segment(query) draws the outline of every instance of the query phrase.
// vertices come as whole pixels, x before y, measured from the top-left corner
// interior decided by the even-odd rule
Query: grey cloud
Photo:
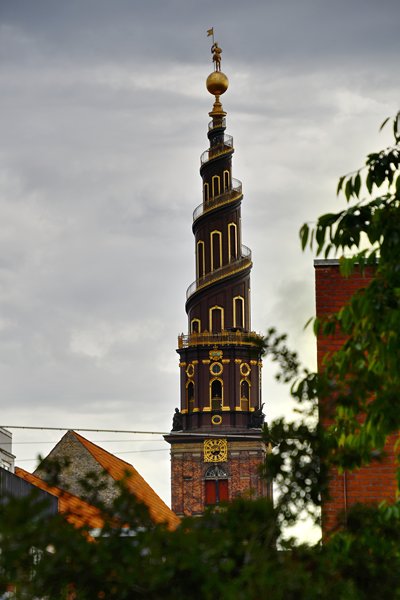
[[[347,62],[364,62],[368,53],[368,60],[384,56],[393,62],[398,46],[397,26],[398,4],[395,0],[386,0],[378,5],[371,1],[346,2],[342,0],[335,2],[310,0],[301,2],[293,0],[282,2],[272,1],[266,2],[254,0],[246,4],[237,0],[216,3],[209,0],[201,2],[167,1],[127,2],[121,1],[110,3],[104,0],[61,3],[42,0],[32,3],[26,0],[18,3],[3,3],[2,18],[4,23],[30,33],[43,52],[60,54],[74,59],[84,53],[94,61],[108,57],[124,62],[134,57],[144,63],[158,61],[162,64],[167,56],[180,63],[191,62],[199,63],[208,46],[204,38],[206,29],[214,24],[217,37],[235,64],[242,58],[247,64],[251,61],[296,64],[300,61],[307,61],[308,67],[323,63],[329,65],[340,57]]]

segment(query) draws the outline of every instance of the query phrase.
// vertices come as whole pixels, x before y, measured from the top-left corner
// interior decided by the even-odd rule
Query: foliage
[[[35,598],[92,600],[102,598],[123,600],[137,598],[160,599],[192,598],[197,599],[255,600],[267,596],[273,600],[332,598],[369,598],[371,592],[383,591],[385,598],[400,597],[397,592],[400,569],[398,542],[400,531],[399,519],[392,514],[385,519],[376,508],[356,510],[347,525],[347,531],[336,534],[324,547],[293,546],[288,544],[277,551],[276,543],[279,533],[275,508],[265,500],[239,500],[216,511],[209,511],[201,518],[185,519],[176,531],[168,531],[165,527],[152,524],[144,508],[123,492],[118,502],[109,512],[110,519],[98,537],[90,538],[86,527],[78,531],[59,515],[49,516],[44,513],[44,506],[32,496],[0,506],[0,594],[4,593],[10,582],[17,582],[14,599]],[[126,526],[116,524],[112,515],[115,511],[132,522],[128,536]]]
[[[255,600],[267,596],[273,600],[333,598],[350,599],[366,599],[371,597],[400,598],[400,554],[398,546],[400,520],[394,511],[386,513],[376,508],[358,507],[350,515],[346,529],[337,533],[322,547],[294,546],[290,541],[277,550],[276,541],[280,534],[276,508],[266,500],[238,500],[216,511],[209,511],[201,518],[186,518],[175,532],[151,523],[143,506],[138,505],[129,494],[122,492],[117,505],[109,509],[109,520],[95,540],[89,536],[87,528],[76,529],[59,515],[49,517],[34,496],[16,500],[0,506],[0,594],[4,593],[11,581],[16,583],[14,599],[47,598],[51,600],[140,599],[168,599],[185,598],[213,600],[217,597],[227,600]],[[117,511],[124,519],[124,524],[116,525],[113,515]],[[125,519],[132,520],[128,531]]]
[[[343,525],[321,546],[298,545],[282,536],[282,527],[295,521],[297,514],[306,512],[317,519],[322,496],[326,491],[330,466],[345,470],[368,463],[376,450],[383,450],[387,436],[400,430],[400,305],[400,131],[398,114],[393,121],[394,146],[368,155],[364,168],[339,179],[338,193],[344,193],[349,205],[344,211],[320,216],[314,228],[304,224],[300,233],[303,249],[309,245],[319,255],[343,254],[340,263],[343,276],[373,268],[375,274],[369,285],[359,292],[336,314],[314,322],[314,332],[329,335],[339,332],[347,338],[342,348],[326,358],[323,373],[312,373],[303,368],[296,354],[287,348],[286,338],[270,328],[264,341],[265,354],[279,365],[278,379],[289,384],[300,414],[295,424],[278,420],[265,429],[265,439],[273,447],[266,467],[282,491],[274,507],[267,500],[239,500],[206,514],[201,518],[185,519],[175,532],[152,522],[145,508],[133,500],[123,487],[112,508],[102,505],[94,485],[89,486],[90,500],[101,508],[105,525],[94,539],[87,527],[76,529],[58,515],[49,517],[42,503],[32,496],[0,504],[0,595],[11,582],[16,584],[15,598],[80,599],[188,598],[249,600],[267,597],[273,600],[332,598],[363,600],[367,598],[400,599],[400,504],[351,508]],[[317,399],[335,398],[328,415],[332,425],[326,433],[317,423]]]

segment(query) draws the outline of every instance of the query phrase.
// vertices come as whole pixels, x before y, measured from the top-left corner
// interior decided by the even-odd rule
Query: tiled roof
[[[30,473],[19,467],[15,467],[15,474],[19,477],[30,483],[36,487],[50,493],[58,498],[58,509],[65,517],[67,521],[77,527],[87,526],[92,529],[102,528],[103,524],[103,520],[100,511],[95,507],[76,496],[55,486],[51,486],[38,477]]]
[[[112,454],[86,439],[82,436],[75,432],[72,432],[80,443],[84,446],[107,473],[116,481],[124,480],[128,489],[136,498],[147,506],[152,520],[156,523],[166,523],[169,529],[174,529],[179,525],[180,520],[176,515],[163,501],[137,471],[132,465]]]

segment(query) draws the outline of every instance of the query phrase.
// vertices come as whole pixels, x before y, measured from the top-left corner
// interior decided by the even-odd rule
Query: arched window
[[[200,241],[197,242],[197,266],[196,264],[197,270],[197,279],[200,279],[204,277],[205,273],[205,247],[204,242],[200,240]]]
[[[235,260],[237,257],[238,253],[237,246],[238,246],[237,241],[237,225],[234,223],[229,223],[228,228],[228,250],[229,260]]]
[[[212,410],[221,410],[223,401],[223,384],[221,379],[215,379],[211,381],[210,392],[210,404]]]
[[[228,475],[225,469],[219,465],[216,464],[209,467],[205,474],[205,505],[216,505],[222,502],[230,501],[229,500]]]
[[[230,189],[230,174],[228,170],[224,170],[223,175],[223,184],[224,192]]]
[[[222,265],[222,234],[219,230],[215,230],[210,233],[211,245],[211,271],[220,268]]]
[[[209,331],[214,333],[221,332],[224,328],[224,311],[222,307],[218,306],[214,306],[209,309]]]
[[[209,200],[209,185],[208,183],[204,183],[203,188],[203,198],[204,202],[208,202]]]
[[[194,384],[191,380],[187,385],[187,408],[189,412],[193,412],[194,400]]]
[[[240,384],[240,405],[242,410],[249,410],[250,388],[248,381],[244,380],[242,380]]]
[[[212,197],[215,198],[215,197],[220,195],[220,178],[218,175],[214,175],[212,178]]]
[[[244,297],[238,296],[233,299],[233,324],[235,328],[244,328]]]
[[[200,319],[196,318],[193,318],[191,322],[191,333],[200,333],[201,331],[201,323]]]

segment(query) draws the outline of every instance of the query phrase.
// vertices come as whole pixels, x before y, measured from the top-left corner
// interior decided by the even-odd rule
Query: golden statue
[[[213,56],[213,61],[215,65],[215,71],[221,71],[221,59],[222,49],[219,47],[217,42],[214,42],[211,48],[211,52]]]

